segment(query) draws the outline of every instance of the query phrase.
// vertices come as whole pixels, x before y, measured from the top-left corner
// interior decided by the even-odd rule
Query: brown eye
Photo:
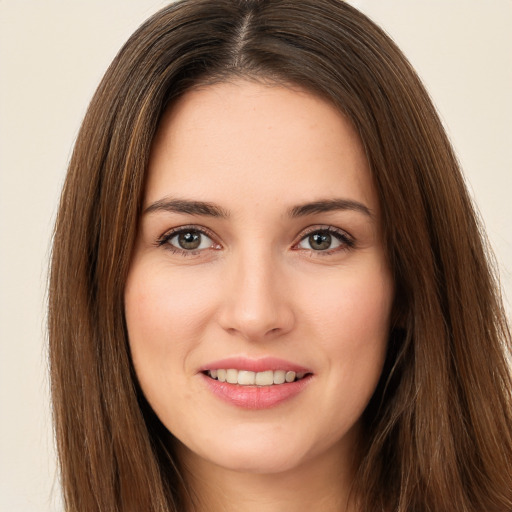
[[[298,248],[316,252],[324,252],[333,250],[353,247],[353,240],[344,232],[331,227],[330,229],[321,229],[314,231],[312,231],[304,236],[297,245]]]
[[[201,234],[197,232],[189,232],[185,233],[182,233],[177,236],[177,241],[180,248],[188,250],[192,250],[196,249],[200,246],[201,242]]]
[[[332,238],[331,234],[325,233],[314,233],[308,237],[308,241],[309,245],[313,250],[317,250],[321,251],[326,250],[331,248]]]
[[[206,235],[200,231],[189,229],[175,234],[168,239],[167,243],[178,249],[189,251],[199,250],[211,248],[213,245],[213,241]]]

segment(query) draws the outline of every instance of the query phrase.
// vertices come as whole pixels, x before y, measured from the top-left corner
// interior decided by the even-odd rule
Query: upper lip
[[[266,357],[255,359],[253,359],[241,356],[236,357],[231,357],[211,362],[201,367],[199,371],[204,372],[209,370],[224,369],[232,369],[259,372],[270,370],[275,371],[280,370],[289,371],[293,371],[297,373],[311,373],[311,370],[306,367],[299,364],[282,359],[273,357]]]

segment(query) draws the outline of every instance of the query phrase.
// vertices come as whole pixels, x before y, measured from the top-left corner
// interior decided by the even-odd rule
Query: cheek
[[[158,264],[150,264],[134,265],[129,275],[125,289],[125,313],[131,354],[138,378],[144,389],[144,382],[151,386],[168,385],[171,378],[189,371],[188,356],[198,344],[211,316],[212,308],[211,292],[215,287],[205,286],[205,282],[199,278],[189,278],[181,273],[173,273],[167,268]]]
[[[190,356],[199,344],[212,309],[212,297],[207,292],[216,287],[204,287],[204,280],[191,278],[181,273],[171,272],[168,266],[153,262],[143,262],[138,265],[132,265],[125,288],[125,314],[131,355],[138,381],[148,402],[165,424],[171,424],[169,419],[177,416],[172,412],[182,404],[178,399],[169,403],[169,395],[178,396],[173,390],[180,388],[179,396],[184,403],[191,407],[198,398],[189,390],[187,379],[194,371]]]
[[[377,264],[374,268],[350,269],[329,276],[321,282],[317,282],[302,292],[303,311],[318,327],[330,333],[329,337],[341,339],[351,343],[355,343],[380,339],[387,337],[391,307],[393,299],[393,284],[389,271]]]
[[[210,288],[201,277],[183,275],[183,273],[174,273],[165,268],[159,268],[159,265],[143,265],[133,269],[128,278],[125,290],[125,311],[131,340],[135,343],[142,337],[148,342],[154,339],[159,340],[162,336],[168,342],[173,338],[171,334],[178,334],[185,331],[198,329],[206,321],[211,304],[211,298],[208,292]],[[179,337],[172,342],[180,343],[182,341]]]
[[[379,379],[386,352],[391,308],[393,299],[393,284],[389,272],[377,265],[374,270],[366,268],[364,272],[348,272],[338,278],[332,278],[325,282],[321,292],[310,293],[307,300],[309,307],[303,309],[309,312],[309,329],[312,334],[316,332],[315,338],[325,359],[324,363],[331,368],[328,386],[333,393],[340,392],[340,388],[346,386],[351,390],[351,397],[347,396],[348,400],[360,401],[365,406],[365,400],[370,398]]]

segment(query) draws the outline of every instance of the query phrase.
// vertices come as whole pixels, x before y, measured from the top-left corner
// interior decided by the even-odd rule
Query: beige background
[[[143,20],[168,2],[152,0],[0,0],[0,412],[0,510],[22,512],[60,511],[49,407],[45,337],[45,301],[46,271],[50,237],[60,189],[74,139],[89,100],[105,69],[123,42]],[[379,22],[404,50],[424,80],[439,110],[465,169],[467,180],[482,214],[498,259],[507,296],[512,299],[512,199],[512,0],[431,0],[427,2],[404,0],[353,0],[354,4]]]

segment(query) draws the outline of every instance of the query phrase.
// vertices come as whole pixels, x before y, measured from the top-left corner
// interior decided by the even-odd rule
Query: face
[[[334,457],[350,457],[360,431],[358,422],[379,380],[386,349],[393,285],[383,249],[377,199],[361,143],[351,125],[332,106],[313,95],[296,89],[240,81],[207,86],[187,93],[164,115],[152,149],[142,218],[125,291],[125,310],[131,350],[136,373],[146,398],[162,422],[180,442],[182,457],[231,470],[264,473],[284,471]]]

